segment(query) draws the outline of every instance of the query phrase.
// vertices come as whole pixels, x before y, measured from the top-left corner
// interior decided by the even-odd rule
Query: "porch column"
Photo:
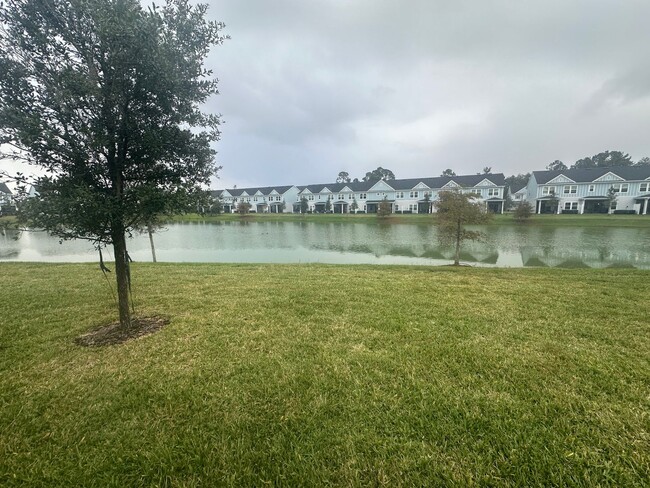
[[[501,202],[501,212],[499,213],[503,214],[504,212],[504,206],[505,202]]]
[[[647,216],[648,210],[650,199],[646,199],[645,201],[644,210],[643,214]]]

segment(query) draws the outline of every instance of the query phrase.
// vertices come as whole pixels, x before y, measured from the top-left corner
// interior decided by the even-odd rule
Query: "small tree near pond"
[[[309,206],[307,198],[303,196],[300,200],[300,212],[301,214],[305,214],[308,212]]]
[[[615,205],[614,205],[616,201],[617,195],[616,191],[612,185],[608,190],[606,196],[606,201],[608,212],[609,212],[616,209]]]
[[[357,198],[354,198],[352,203],[350,207],[352,213],[356,213],[359,207],[358,203],[356,199]]]
[[[531,217],[533,213],[533,209],[531,204],[527,201],[521,201],[515,209],[514,214],[514,220],[521,223],[527,221]]]
[[[250,211],[251,207],[251,204],[247,202],[240,202],[237,208],[237,212],[242,216],[243,216],[247,215]]]
[[[325,211],[326,213],[330,213],[332,210],[332,202],[330,197],[328,195],[328,198],[325,205]]]
[[[434,202],[437,212],[439,240],[446,244],[454,244],[455,250],[454,265],[460,265],[460,251],[463,240],[482,240],[486,236],[481,232],[464,229],[465,225],[487,224],[491,216],[485,209],[483,205],[475,201],[475,195],[462,193],[458,191],[441,191],[438,195],[438,199]]]
[[[383,197],[385,198],[379,203],[377,211],[377,216],[380,218],[385,218],[389,216],[392,212],[392,206],[390,202],[388,201],[387,197]]]

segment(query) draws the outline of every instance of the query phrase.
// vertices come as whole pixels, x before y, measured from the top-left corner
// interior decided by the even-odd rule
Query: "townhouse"
[[[382,180],[308,185],[219,190],[212,192],[213,196],[221,199],[226,213],[235,212],[239,203],[246,202],[251,204],[251,211],[262,213],[299,213],[302,198],[307,201],[308,211],[314,213],[376,213],[381,202],[385,200],[389,202],[393,213],[430,213],[434,211],[432,204],[441,190],[456,190],[475,195],[477,200],[485,205],[486,209],[495,213],[503,213],[506,193],[505,179],[503,174],[489,174],[485,175],[463,175],[459,176],[404,179],[386,181]]]
[[[547,213],[633,213],[650,215],[650,167],[636,166],[621,167],[573,169],[550,171],[534,171],[529,180],[526,190],[528,200],[538,214]]]

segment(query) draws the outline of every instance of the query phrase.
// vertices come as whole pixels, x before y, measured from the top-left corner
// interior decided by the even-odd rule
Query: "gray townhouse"
[[[538,214],[549,213],[612,213],[616,211],[650,215],[650,167],[634,166],[619,167],[574,169],[548,171],[533,171],[525,191],[529,202]],[[615,197],[610,204],[610,191]]]

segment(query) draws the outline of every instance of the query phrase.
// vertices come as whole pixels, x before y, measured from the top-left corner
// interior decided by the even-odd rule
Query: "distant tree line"
[[[619,151],[611,151],[607,150],[590,157],[586,157],[579,159],[572,165],[568,166],[560,160],[555,160],[546,167],[547,170],[556,170],[577,169],[606,167],[629,166],[650,166],[650,157],[644,157],[634,162],[629,154]]]

